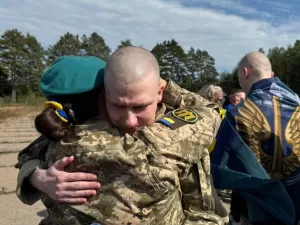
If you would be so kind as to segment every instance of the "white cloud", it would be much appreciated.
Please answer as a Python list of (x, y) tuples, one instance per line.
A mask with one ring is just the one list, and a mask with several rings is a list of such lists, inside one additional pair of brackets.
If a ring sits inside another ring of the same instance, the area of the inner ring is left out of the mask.
[[(130, 38), (134, 44), (143, 46), (150, 49), (158, 42), (174, 38), (186, 49), (192, 46), (208, 51), (216, 60), (217, 68), (231, 70), (245, 53), (256, 50), (260, 47), (267, 49), (274, 46), (285, 46), (293, 43), (300, 35), (300, 24), (298, 20), (275, 28), (270, 22), (261, 20), (250, 20), (234, 15), (228, 15), (219, 11), (215, 11), (204, 8), (197, 8), (185, 7), (176, 1), (153, 0), (149, 1), (133, 0), (69, 0), (41, 0), (37, 1), (29, 0), (2, 0), (0, 4), (0, 33), (8, 29), (17, 28), (22, 31), (34, 34), (44, 46), (55, 43), (62, 34), (69, 32), (80, 34), (89, 34), (95, 31), (100, 34), (111, 48), (115, 49), (122, 39)], [(246, 12), (256, 14), (256, 10), (239, 4), (233, 5), (231, 0), (225, 0), (221, 8), (232, 7), (236, 9), (242, 9)], [(211, 4), (218, 4), (213, 0)], [(207, 0), (197, 0), (201, 2)]]
[(241, 2), (234, 0), (187, 0), (182, 2), (187, 2), (194, 5), (205, 4), (209, 6), (221, 9), (229, 9), (235, 11), (239, 11), (244, 14), (257, 14), (258, 12), (255, 8), (243, 5)]

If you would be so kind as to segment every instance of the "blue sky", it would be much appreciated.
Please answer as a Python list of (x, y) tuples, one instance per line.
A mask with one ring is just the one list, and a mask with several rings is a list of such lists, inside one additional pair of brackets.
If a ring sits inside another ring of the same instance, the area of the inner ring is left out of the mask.
[(103, 37), (113, 51), (122, 40), (129, 38), (134, 45), (141, 45), (150, 50), (156, 43), (173, 38), (179, 42), (187, 51), (191, 46), (207, 51), (215, 58), (218, 71), (231, 71), (242, 56), (248, 52), (258, 50), (261, 46), (266, 50), (275, 46), (286, 46), (293, 43), (300, 38), (300, 16), (300, 0), (290, 0), (186, 0), (88, 0), (0, 0), (0, 30), (2, 34), (5, 30), (16, 28), (22, 31), (34, 34), (45, 48), (55, 43), (63, 33), (69, 32), (82, 35), (97, 32)]

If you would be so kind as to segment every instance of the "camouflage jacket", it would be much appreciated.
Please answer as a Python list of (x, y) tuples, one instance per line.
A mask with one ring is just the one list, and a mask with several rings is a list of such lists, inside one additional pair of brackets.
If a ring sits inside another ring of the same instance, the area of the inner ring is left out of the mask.
[[(83, 171), (95, 173), (99, 178), (102, 186), (95, 196), (84, 205), (78, 206), (68, 206), (56, 203), (45, 196), (44, 202), (49, 210), (49, 217), (45, 219), (43, 224), (89, 224), (96, 222), (103, 224), (210, 224), (223, 224), (223, 219), (216, 215), (214, 199), (211, 192), (209, 155), (207, 148), (214, 138), (219, 126), (220, 120), (218, 113), (206, 106), (214, 106), (199, 96), (181, 89), (170, 81), (164, 95), (164, 101), (167, 105), (171, 105), (175, 108), (185, 108), (176, 112), (170, 112), (165, 115), (166, 108), (163, 104), (157, 115), (160, 120), (156, 123), (137, 132), (133, 136), (127, 135), (120, 137), (119, 131), (108, 123), (99, 122), (79, 128), (77, 132), (78, 140), (66, 140), (59, 142), (51, 142), (46, 153), (46, 167), (65, 156), (75, 155), (76, 160), (67, 171)], [(184, 117), (194, 117), (199, 117), (189, 121)], [(163, 122), (173, 120), (173, 125)], [(186, 109), (192, 107), (191, 111)]]

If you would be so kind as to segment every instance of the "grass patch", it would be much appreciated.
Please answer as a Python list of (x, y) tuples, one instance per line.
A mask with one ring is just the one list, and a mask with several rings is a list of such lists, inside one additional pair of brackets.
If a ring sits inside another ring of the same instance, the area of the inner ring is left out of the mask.
[(5, 104), (0, 107), (0, 120), (4, 120), (9, 118), (13, 118), (25, 116), (28, 116), (33, 119), (37, 114), (43, 110), (43, 105), (32, 106), (23, 104)]

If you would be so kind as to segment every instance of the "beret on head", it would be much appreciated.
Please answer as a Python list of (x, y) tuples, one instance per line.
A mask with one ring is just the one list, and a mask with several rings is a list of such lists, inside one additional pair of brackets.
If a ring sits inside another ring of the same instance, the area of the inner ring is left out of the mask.
[(42, 92), (46, 97), (51, 96), (66, 95), (79, 94), (90, 91), (104, 84), (104, 71), (106, 63), (100, 59), (96, 57), (90, 56), (64, 56), (60, 57), (53, 62), (50, 67), (46, 69), (40, 80), (40, 88)]

